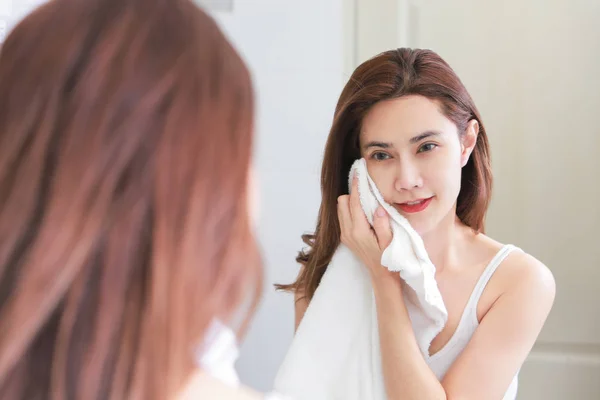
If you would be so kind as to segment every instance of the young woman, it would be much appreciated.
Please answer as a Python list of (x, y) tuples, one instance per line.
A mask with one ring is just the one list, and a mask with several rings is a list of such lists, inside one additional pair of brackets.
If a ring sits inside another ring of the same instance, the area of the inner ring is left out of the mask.
[(32, 13), (10, 33), (0, 52), (0, 398), (50, 400), (257, 399), (263, 396), (214, 378), (224, 370), (231, 382), (231, 365), (221, 366), (223, 343), (233, 346), (228, 326), (241, 307), (252, 310), (252, 304), (242, 304), (260, 293), (261, 268), (248, 214), (249, 171), (253, 133), (253, 92), (247, 68), (215, 24), (189, 0), (52, 0)]
[[(279, 287), (295, 292), (297, 327), (337, 246), (343, 242), (361, 259), (369, 270), (376, 301), (385, 385), (389, 399), (515, 399), (518, 372), (540, 332), (553, 303), (555, 288), (552, 274), (542, 263), (514, 246), (501, 244), (484, 234), (484, 218), (490, 201), (492, 181), (488, 140), (480, 115), (462, 83), (450, 67), (436, 53), (425, 50), (399, 49), (383, 53), (359, 65), (342, 92), (326, 147), (322, 172), (322, 201), (315, 234), (303, 236), (310, 249), (300, 252), (297, 259), (303, 266), (295, 283)], [(389, 272), (380, 265), (381, 254), (392, 239), (388, 216), (380, 209), (371, 228), (362, 210), (357, 196), (348, 194), (347, 179), (351, 163), (361, 157), (366, 159), (369, 172), (385, 199), (405, 217), (422, 237), (429, 255), (436, 268), (436, 279), (449, 314), (447, 325), (431, 344), (427, 362), (418, 349), (402, 294), (399, 275)]]

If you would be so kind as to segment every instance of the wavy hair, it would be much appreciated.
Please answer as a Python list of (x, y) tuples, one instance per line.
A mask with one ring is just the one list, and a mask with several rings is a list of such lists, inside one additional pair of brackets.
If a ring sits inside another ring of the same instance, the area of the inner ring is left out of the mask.
[(409, 95), (420, 95), (439, 102), (443, 114), (455, 123), (460, 134), (464, 134), (469, 121), (476, 119), (479, 123), (479, 132), (476, 144), (468, 163), (462, 168), (461, 188), (457, 201), (457, 216), (466, 225), (479, 232), (484, 232), (484, 220), (491, 197), (492, 183), (488, 138), (478, 110), (463, 84), (453, 70), (439, 55), (429, 50), (401, 48), (382, 53), (360, 65), (354, 72), (344, 88), (337, 104), (333, 122), (326, 144), (321, 174), (322, 201), (314, 234), (302, 235), (303, 241), (310, 247), (300, 252), (296, 260), (303, 266), (295, 283), (287, 285), (275, 285), (278, 289), (298, 292), (311, 299), (340, 241), (340, 230), (336, 207), (338, 197), (348, 193), (347, 179), (352, 163), (360, 157), (359, 135), (364, 117), (377, 102)]
[(188, 0), (54, 0), (33, 11), (9, 34), (0, 54), (0, 399), (128, 399), (145, 400), (174, 398), (195, 367), (194, 352), (212, 318), (230, 318), (245, 300), (260, 293), (261, 265), (248, 218), (246, 194), (253, 135), (253, 94), (249, 73), (241, 59), (211, 18)]

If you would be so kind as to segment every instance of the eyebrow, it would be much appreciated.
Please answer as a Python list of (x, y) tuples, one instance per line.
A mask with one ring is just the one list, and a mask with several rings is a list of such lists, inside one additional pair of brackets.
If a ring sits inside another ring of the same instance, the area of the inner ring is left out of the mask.
[[(432, 137), (436, 137), (441, 135), (441, 133), (436, 131), (426, 131), (422, 133), (413, 137), (408, 141), (412, 144), (417, 143), (427, 138)], [(372, 147), (376, 147), (386, 149), (392, 148), (394, 147), (392, 143), (377, 141), (372, 141), (365, 144), (364, 147), (365, 150)]]
[(393, 144), (384, 142), (376, 141), (372, 141), (365, 144), (364, 147), (365, 150), (370, 148), (373, 147), (377, 147), (381, 148), (388, 149), (393, 147)]
[(422, 133), (413, 137), (408, 141), (412, 144), (413, 144), (417, 143), (427, 138), (432, 137), (436, 137), (441, 135), (441, 133), (436, 131), (426, 131)]

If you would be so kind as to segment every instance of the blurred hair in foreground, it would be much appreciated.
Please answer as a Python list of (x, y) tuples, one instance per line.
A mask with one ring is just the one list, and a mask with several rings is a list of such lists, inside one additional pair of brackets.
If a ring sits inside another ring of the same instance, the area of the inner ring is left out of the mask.
[(260, 290), (261, 276), (260, 258), (250, 227), (247, 206), (247, 186), (253, 138), (253, 93), (247, 68), (212, 19), (188, 0), (52, 0), (25, 18), (8, 36), (0, 55), (0, 399), (169, 399), (177, 395), (194, 369), (194, 350), (214, 316), (227, 321), (250, 298), (250, 316)]

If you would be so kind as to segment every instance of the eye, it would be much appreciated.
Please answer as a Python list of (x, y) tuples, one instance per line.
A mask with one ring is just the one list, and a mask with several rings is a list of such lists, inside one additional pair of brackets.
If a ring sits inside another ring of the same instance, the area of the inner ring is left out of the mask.
[(373, 153), (372, 153), (370, 158), (376, 161), (383, 161), (389, 159), (390, 157), (388, 154), (383, 152), (378, 151)]
[(418, 149), (417, 153), (426, 152), (430, 151), (438, 147), (437, 144), (433, 143), (425, 143)]

